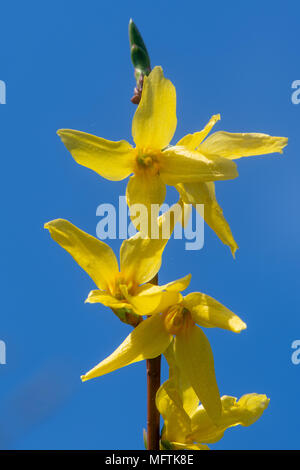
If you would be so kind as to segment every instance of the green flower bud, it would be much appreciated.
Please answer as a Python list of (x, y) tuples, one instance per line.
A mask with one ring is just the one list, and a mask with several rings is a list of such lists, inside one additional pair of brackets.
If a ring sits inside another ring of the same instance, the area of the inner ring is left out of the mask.
[(129, 38), (131, 58), (134, 68), (134, 73), (137, 85), (134, 91), (134, 95), (131, 100), (134, 104), (138, 104), (141, 98), (143, 83), (144, 76), (147, 76), (151, 72), (151, 68), (149, 55), (146, 47), (141, 35), (132, 19), (130, 19), (129, 24)]
[(141, 74), (145, 75), (149, 74), (151, 70), (150, 61), (149, 55), (146, 47), (141, 35), (132, 19), (130, 19), (129, 26), (129, 40), (130, 44), (131, 58), (135, 71), (137, 83), (138, 83)]

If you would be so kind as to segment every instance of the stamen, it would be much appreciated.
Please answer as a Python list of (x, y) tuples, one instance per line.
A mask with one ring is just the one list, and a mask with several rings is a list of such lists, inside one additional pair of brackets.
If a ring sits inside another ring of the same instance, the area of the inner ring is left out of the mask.
[(176, 334), (180, 331), (182, 327), (184, 322), (183, 307), (180, 305), (174, 305), (166, 312), (164, 320), (165, 327), (167, 331), (171, 334)]
[(135, 173), (145, 173), (153, 176), (159, 173), (159, 156), (157, 152), (153, 152), (148, 149), (144, 149), (146, 150), (138, 150), (137, 153), (136, 162)]
[(141, 155), (143, 156), (138, 156), (137, 159), (138, 164), (144, 167), (149, 167), (153, 165), (153, 160), (151, 156), (147, 155)]
[(190, 311), (181, 305), (178, 304), (171, 307), (164, 315), (164, 322), (166, 330), (171, 334), (176, 335), (185, 328), (188, 328), (194, 325)]

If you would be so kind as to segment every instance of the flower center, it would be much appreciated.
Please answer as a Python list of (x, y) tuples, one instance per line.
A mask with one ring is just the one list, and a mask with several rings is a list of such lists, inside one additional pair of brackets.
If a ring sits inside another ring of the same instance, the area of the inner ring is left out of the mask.
[(137, 152), (135, 170), (134, 172), (137, 174), (145, 174), (153, 176), (159, 173), (159, 156), (158, 152), (154, 152), (148, 149), (137, 150)]
[(189, 311), (181, 305), (177, 304), (168, 309), (164, 317), (164, 324), (167, 331), (171, 334), (177, 335), (182, 329), (187, 321), (191, 320), (191, 316)]
[(136, 287), (135, 283), (131, 281), (130, 282), (126, 281), (120, 274), (116, 277), (114, 288), (112, 294), (117, 300), (126, 300), (126, 298), (124, 294), (128, 293), (130, 295), (134, 295), (134, 290), (135, 292)]

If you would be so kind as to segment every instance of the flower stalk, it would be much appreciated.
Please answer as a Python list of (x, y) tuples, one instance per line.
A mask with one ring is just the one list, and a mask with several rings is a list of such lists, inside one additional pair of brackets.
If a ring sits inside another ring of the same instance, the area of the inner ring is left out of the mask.
[(159, 450), (160, 430), (160, 415), (158, 410), (156, 406), (156, 394), (160, 387), (161, 363), (161, 355), (153, 359), (149, 359), (146, 361), (147, 373), (147, 450)]
[[(160, 387), (161, 371), (161, 354), (159, 356), (153, 359), (146, 360), (147, 378), (147, 450), (159, 450), (160, 432), (160, 414), (156, 406), (156, 394)], [(158, 274), (152, 279), (151, 283), (158, 286)]]

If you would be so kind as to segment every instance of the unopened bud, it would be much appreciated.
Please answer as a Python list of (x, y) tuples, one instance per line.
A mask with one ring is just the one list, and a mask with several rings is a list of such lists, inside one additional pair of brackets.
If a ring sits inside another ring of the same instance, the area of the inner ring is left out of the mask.
[(137, 85), (134, 91), (134, 96), (130, 99), (134, 104), (138, 104), (140, 102), (143, 85), (143, 81), (145, 76), (149, 75), (151, 68), (149, 55), (147, 49), (140, 33), (137, 28), (132, 19), (130, 19), (129, 24), (129, 37), (131, 58), (134, 68), (134, 73)]

